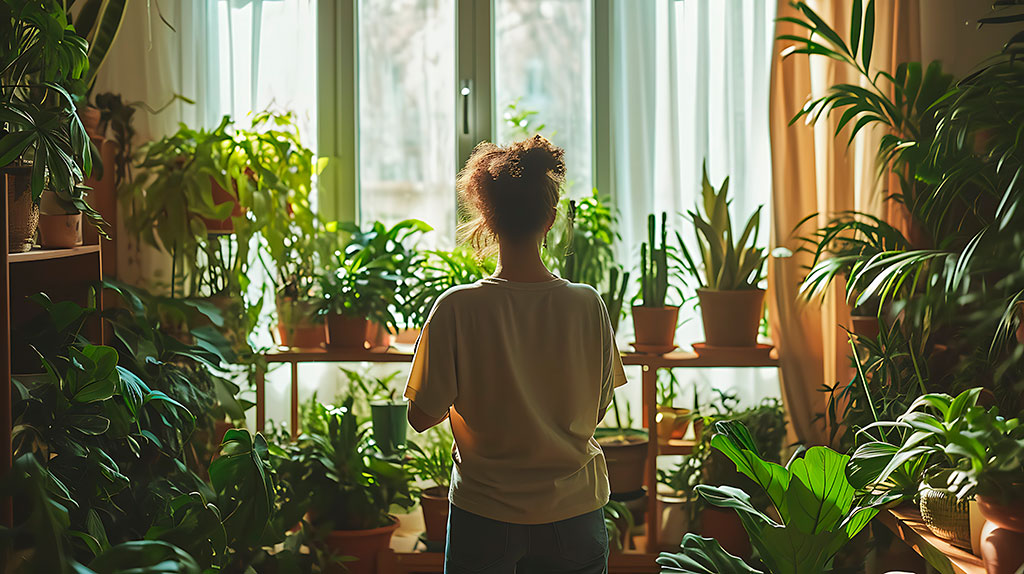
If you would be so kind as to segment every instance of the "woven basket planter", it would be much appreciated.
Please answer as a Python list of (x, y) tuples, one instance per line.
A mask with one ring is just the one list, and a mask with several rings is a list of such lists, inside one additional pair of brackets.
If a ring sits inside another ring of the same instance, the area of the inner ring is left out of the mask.
[(955, 494), (945, 489), (922, 488), (920, 495), (920, 511), (924, 522), (935, 535), (957, 546), (970, 551), (971, 547), (969, 500), (958, 500)]

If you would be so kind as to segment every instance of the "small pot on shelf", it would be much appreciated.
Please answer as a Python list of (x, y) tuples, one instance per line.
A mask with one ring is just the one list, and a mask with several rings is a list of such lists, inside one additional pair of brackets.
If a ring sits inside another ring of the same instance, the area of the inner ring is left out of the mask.
[(388, 458), (397, 457), (406, 446), (406, 438), (408, 403), (403, 401), (374, 401), (370, 403), (374, 441), (383, 456)]
[(645, 348), (652, 349), (652, 352), (666, 352), (675, 348), (674, 340), (678, 319), (679, 306), (654, 307), (632, 306), (632, 318), (634, 327), (635, 341), (634, 345), (640, 353)]
[(328, 348), (353, 349), (362, 350), (366, 348), (367, 334), (369, 323), (367, 319), (362, 317), (351, 317), (335, 313), (324, 314), (324, 334)]
[(4, 184), (7, 197), (8, 221), (8, 248), (11, 253), (27, 252), (33, 247), (39, 219), (39, 206), (32, 200), (31, 185), (32, 165), (16, 165), (4, 167), (0, 172), (0, 179)]
[(440, 486), (435, 486), (422, 490), (420, 498), (420, 503), (426, 530), (426, 539), (431, 542), (442, 543), (446, 542), (447, 523), (449, 512), (449, 488)]
[(42, 194), (39, 208), (40, 212), (39, 221), (40, 243), (42, 247), (49, 249), (71, 248), (83, 244), (82, 227), (82, 213), (61, 201), (55, 192), (46, 189)]
[(987, 574), (1016, 574), (1024, 563), (1024, 500), (1018, 500), (1006, 503), (987, 497), (978, 495), (977, 498), (978, 508), (987, 521), (981, 532), (981, 552), (985, 565)]
[(658, 405), (657, 408), (657, 421), (658, 439), (659, 443), (666, 443), (670, 440), (677, 440), (683, 438), (689, 426), (691, 418), (691, 413), (690, 409)]
[(325, 338), (325, 332), (322, 320), (317, 313), (317, 302), (310, 300), (301, 300), (290, 297), (279, 297), (277, 301), (279, 345), (287, 347), (300, 348), (316, 348), (323, 345)]
[(609, 477), (611, 493), (627, 493), (639, 491), (643, 488), (649, 437), (647, 431), (635, 429), (603, 428), (598, 428), (594, 434), (604, 453)]
[(729, 553), (744, 559), (749, 559), (753, 553), (749, 537), (736, 510), (729, 508), (721, 508), (708, 504), (700, 512), (700, 536), (716, 539), (722, 547)]
[(930, 530), (938, 537), (958, 547), (970, 550), (971, 546), (970, 517), (969, 501), (965, 500), (961, 501), (957, 499), (956, 494), (946, 489), (923, 487), (920, 493), (919, 509), (923, 520)]
[(344, 564), (331, 564), (324, 572), (331, 574), (376, 574), (377, 568), (378, 556), (389, 549), (392, 536), (399, 526), (397, 518), (391, 516), (392, 524), (368, 530), (333, 530), (324, 534), (324, 546), (335, 556), (348, 556), (358, 559)]
[(714, 347), (752, 347), (757, 345), (757, 336), (761, 318), (765, 293), (764, 289), (730, 290), (697, 289), (699, 298), (706, 345)]

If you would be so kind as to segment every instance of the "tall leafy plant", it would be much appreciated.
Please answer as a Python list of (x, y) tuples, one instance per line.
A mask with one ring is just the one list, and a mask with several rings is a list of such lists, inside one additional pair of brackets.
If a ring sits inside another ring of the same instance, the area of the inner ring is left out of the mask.
[(756, 248), (760, 219), (760, 206), (750, 218), (739, 236), (734, 235), (729, 212), (730, 201), (728, 197), (729, 177), (725, 178), (717, 192), (710, 182), (705, 161), (703, 165), (701, 200), (693, 211), (688, 212), (694, 226), (698, 252), (703, 265), (699, 266), (681, 236), (677, 234), (683, 257), (684, 266), (691, 276), (697, 279), (701, 288), (715, 290), (743, 290), (756, 289), (764, 276), (764, 266), (767, 256), (765, 248)]
[(800, 574), (817, 574), (829, 571), (834, 555), (872, 520), (878, 511), (876, 507), (854, 507), (855, 491), (845, 476), (848, 457), (825, 447), (812, 447), (784, 467), (762, 459), (749, 432), (741, 423), (718, 422), (712, 445), (731, 459), (738, 470), (756, 483), (766, 492), (781, 520), (777, 521), (753, 506), (747, 493), (736, 488), (701, 485), (696, 488), (700, 496), (713, 505), (736, 510), (763, 565), (763, 569), (753, 569), (724, 551), (713, 541), (688, 534), (683, 540), (683, 551), (680, 555), (662, 554), (657, 560), (667, 571), (700, 573), (715, 565), (729, 568), (722, 571)]

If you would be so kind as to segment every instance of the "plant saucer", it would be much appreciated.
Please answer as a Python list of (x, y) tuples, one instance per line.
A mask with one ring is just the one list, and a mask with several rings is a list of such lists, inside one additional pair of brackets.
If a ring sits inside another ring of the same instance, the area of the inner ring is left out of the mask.
[(631, 342), (630, 345), (634, 347), (635, 352), (642, 354), (662, 355), (670, 352), (676, 349), (677, 345), (654, 345)]

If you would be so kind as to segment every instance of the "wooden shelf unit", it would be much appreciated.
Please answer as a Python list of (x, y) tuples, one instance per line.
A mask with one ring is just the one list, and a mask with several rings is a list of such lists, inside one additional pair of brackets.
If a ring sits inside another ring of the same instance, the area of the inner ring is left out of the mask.
[[(40, 308), (25, 298), (42, 291), (55, 301), (69, 300), (84, 306), (89, 303), (93, 285), (103, 277), (102, 252), (94, 234), (88, 244), (68, 249), (36, 249), (20, 253), (8, 253), (9, 214), (6, 195), (7, 183), (6, 175), (0, 173), (2, 193), (0, 206), (3, 228), (0, 250), (3, 259), (0, 263), (0, 368), (0, 444), (4, 445), (0, 454), (0, 477), (6, 476), (10, 470), (12, 461), (11, 432), (13, 423), (11, 409), (11, 373), (36, 370), (35, 356), (22, 341), (11, 340), (11, 332), (30, 321), (41, 312)], [(0, 501), (0, 524), (10, 525), (13, 519), (10, 499), (4, 496)], [(103, 341), (102, 325), (98, 319), (85, 327), (92, 341)], [(95, 304), (102, 309), (102, 294), (97, 291)]]
[(928, 562), (941, 574), (985, 574), (985, 568), (982, 559), (934, 535), (924, 522), (918, 509), (913, 506), (901, 506), (880, 512), (876, 519)]
[[(657, 457), (661, 455), (688, 455), (695, 445), (694, 441), (674, 440), (660, 445), (656, 437), (656, 404), (657, 370), (664, 368), (725, 368), (778, 367), (777, 353), (773, 348), (769, 356), (760, 351), (749, 356), (737, 351), (729, 356), (713, 360), (690, 352), (675, 352), (664, 355), (628, 353), (622, 355), (623, 365), (642, 366), (643, 425), (650, 433), (645, 473), (645, 484), (648, 492), (645, 546), (648, 567), (652, 567), (659, 548), (658, 540), (660, 525), (656, 492), (657, 480)], [(291, 431), (293, 436), (298, 436), (299, 406), (299, 386), (298, 367), (299, 363), (343, 362), (395, 363), (411, 361), (413, 355), (388, 348), (380, 348), (368, 350), (315, 348), (311, 349), (283, 348), (263, 354), (267, 363), (286, 363), (290, 365), (290, 395)], [(256, 372), (256, 424), (258, 432), (264, 430), (266, 418), (265, 372)], [(414, 563), (420, 559), (410, 559)]]

